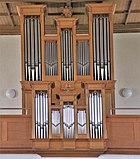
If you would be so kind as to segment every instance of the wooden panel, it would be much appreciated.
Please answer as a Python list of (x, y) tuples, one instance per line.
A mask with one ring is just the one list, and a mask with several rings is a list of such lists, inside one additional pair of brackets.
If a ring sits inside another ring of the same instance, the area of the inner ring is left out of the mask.
[(90, 148), (95, 150), (96, 149), (105, 149), (105, 142), (102, 140), (94, 140), (90, 141)]
[(129, 15), (128, 22), (129, 23), (133, 23), (140, 22), (140, 13), (132, 13)]
[(39, 149), (43, 150), (46, 149), (44, 150), (49, 149), (49, 141), (45, 140), (35, 140), (33, 143), (34, 150), (35, 149)]
[(6, 12), (4, 8), (4, 3), (0, 3), (0, 13), (5, 13)]
[(114, 23), (116, 24), (120, 24), (118, 23), (124, 24), (125, 23), (125, 19), (126, 15), (124, 14), (115, 14), (114, 19)]
[(6, 26), (11, 25), (9, 18), (9, 16), (7, 19), (7, 16), (1, 16), (0, 19), (0, 25), (8, 25)]
[(76, 149), (89, 149), (90, 145), (90, 143), (86, 140), (77, 140), (76, 143)]
[(58, 139), (44, 139), (46, 140), (38, 139), (34, 139), (33, 142), (33, 147), (34, 149), (39, 151), (40, 150), (47, 150), (51, 152), (51, 151), (54, 152), (58, 150), (61, 150), (62, 152), (66, 150), (79, 150), (77, 151), (81, 150), (85, 150), (83, 151), (87, 150), (89, 151), (91, 149), (97, 150), (101, 150), (105, 149), (105, 141), (101, 139), (101, 140), (96, 139), (96, 140), (80, 139), (62, 139), (64, 140)]
[(114, 2), (116, 5), (116, 11), (124, 11), (128, 9), (129, 5), (129, 0), (115, 0)]
[(63, 145), (65, 150), (66, 149), (75, 149), (75, 141), (73, 140), (64, 140)]
[(50, 140), (50, 149), (53, 150), (59, 150), (63, 149), (63, 143), (59, 141), (62, 141), (60, 140)]
[(7, 125), (8, 123), (7, 128), (7, 137), (9, 141), (14, 141), (15, 139), (18, 140), (28, 140), (26, 139), (30, 137), (28, 136), (29, 134), (28, 127), (29, 129), (29, 123), (26, 122), (28, 121), (16, 121), (14, 122), (8, 122)]
[(108, 139), (109, 139), (108, 143), (108, 147), (111, 148), (139, 148), (140, 144), (140, 133), (139, 135), (140, 127), (140, 117), (138, 116), (128, 116), (122, 115), (124, 116), (111, 116), (107, 118), (107, 123)]
[[(53, 16), (48, 16), (46, 17), (45, 18), (45, 25), (53, 25), (54, 28), (54, 20), (56, 17), (55, 15), (55, 17)], [(56, 18), (60, 17), (61, 16), (56, 16), (58, 17)]]
[(0, 142), (2, 139), (2, 122), (0, 122)]
[(55, 7), (54, 4), (52, 8), (52, 6), (47, 8), (47, 12), (50, 13), (57, 13), (61, 11), (60, 7), (59, 9), (57, 4)]
[(23, 91), (23, 98), (22, 96), (23, 99), (22, 100), (23, 104), (22, 102), (22, 107), (26, 109), (25, 110), (24, 109), (23, 114), (26, 114), (31, 115), (32, 111), (32, 92), (30, 91)]
[(115, 112), (111, 111), (112, 107), (113, 109), (115, 105), (114, 101), (115, 97), (114, 93), (114, 89), (109, 89), (111, 90), (107, 89), (109, 90), (105, 90), (105, 104), (106, 114), (108, 117), (111, 113), (112, 116), (112, 112), (113, 113)]
[(79, 25), (80, 24), (88, 24), (88, 16), (78, 15), (73, 15), (73, 18), (78, 18)]
[(9, 9), (11, 13), (17, 13), (17, 10), (16, 5), (19, 5), (19, 3), (12, 3), (10, 4), (9, 5)]
[(7, 121), (3, 121), (2, 124), (2, 141), (4, 141), (4, 142), (8, 140), (7, 137), (8, 130), (7, 127)]
[(132, 10), (139, 10), (140, 8), (140, 1), (138, 0), (133, 0), (132, 6)]
[[(118, 123), (111, 123), (109, 124), (110, 130), (108, 134), (109, 134), (109, 136), (112, 140), (116, 140), (116, 136), (119, 141), (123, 140), (127, 140), (129, 136), (129, 140), (134, 140), (134, 125), (133, 123), (129, 123), (125, 122), (127, 123), (120, 123), (122, 124)], [(128, 130), (130, 131), (125, 131)]]
[(1, 129), (0, 129), (2, 133), (0, 138), (1, 138), (2, 141), (0, 146), (1, 148), (6, 147), (10, 148), (19, 147), (32, 147), (31, 134), (31, 117), (27, 116), (23, 116), (15, 115), (17, 116), (11, 115), (13, 116), (7, 115), (3, 116), (0, 116)]

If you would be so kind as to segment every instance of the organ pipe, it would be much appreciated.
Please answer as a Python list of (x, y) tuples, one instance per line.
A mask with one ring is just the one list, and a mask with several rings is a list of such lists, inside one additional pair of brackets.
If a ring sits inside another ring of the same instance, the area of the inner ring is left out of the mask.
[(111, 70), (110, 53), (110, 27), (109, 16), (107, 15), (93, 15), (93, 39), (94, 57), (94, 80), (111, 80)]
[(55, 41), (47, 41), (45, 44), (45, 69), (46, 75), (51, 76), (59, 75), (58, 74), (58, 64), (57, 49), (57, 42)]
[(40, 81), (42, 79), (41, 56), (41, 42), (40, 38), (41, 34), (40, 25), (40, 20), (38, 16), (26, 16), (24, 22), (24, 28), (25, 34), (24, 34), (25, 52), (25, 57), (24, 61), (25, 65), (25, 80), (30, 81)]
[(73, 81), (74, 79), (74, 71), (73, 56), (73, 38), (72, 29), (62, 29), (61, 36), (61, 73), (62, 71), (61, 75), (61, 79), (64, 81)]
[(83, 76), (90, 75), (90, 61), (89, 46), (89, 42), (87, 41), (77, 41), (77, 75), (81, 75)]
[(35, 98), (35, 138), (48, 138), (48, 99), (47, 92), (45, 91), (36, 91)]
[(52, 110), (52, 134), (60, 134), (60, 110)]
[(74, 138), (74, 125), (75, 127), (74, 120), (75, 122), (74, 117), (74, 107), (73, 102), (64, 102), (63, 109), (63, 128), (64, 138)]
[(103, 136), (103, 119), (102, 115), (103, 117), (102, 110), (102, 100), (101, 91), (91, 91), (89, 95), (89, 109), (90, 125), (90, 137), (93, 138), (102, 138)]
[(77, 114), (78, 128), (78, 134), (86, 134), (86, 110), (78, 110)]

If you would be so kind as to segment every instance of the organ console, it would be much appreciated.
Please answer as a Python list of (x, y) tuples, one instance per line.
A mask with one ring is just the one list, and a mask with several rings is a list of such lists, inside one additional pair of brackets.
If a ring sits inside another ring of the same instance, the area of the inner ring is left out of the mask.
[[(90, 3), (85, 6), (88, 16), (89, 22), (89, 30), (88, 34), (77, 34), (76, 30), (78, 19), (70, 17), (62, 17), (54, 19), (56, 23), (57, 30), (57, 34), (45, 34), (44, 14), (47, 7), (44, 5), (32, 5), (18, 6), (18, 10), (20, 17), (22, 45), (22, 96), (23, 114), (30, 115), (32, 116), (32, 135), (33, 147), (35, 151), (41, 150), (49, 153), (57, 151), (72, 151), (76, 152), (81, 151), (100, 151), (104, 152), (106, 149), (107, 130), (106, 123), (106, 115), (110, 113), (110, 108), (114, 107), (114, 89), (115, 83), (114, 78), (113, 45), (113, 16), (115, 5), (107, 3)], [(25, 108), (31, 111), (24, 112)]]

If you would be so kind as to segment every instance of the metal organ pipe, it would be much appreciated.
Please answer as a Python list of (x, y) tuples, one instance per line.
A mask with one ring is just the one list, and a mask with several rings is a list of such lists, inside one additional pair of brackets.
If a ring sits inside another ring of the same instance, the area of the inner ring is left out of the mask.
[(59, 75), (58, 74), (58, 65), (57, 50), (57, 42), (55, 41), (47, 41), (45, 44), (45, 62), (46, 68), (45, 66), (46, 71), (46, 75), (51, 76)]
[(40, 25), (40, 21), (39, 17), (35, 16), (27, 16), (26, 18), (25, 16), (24, 27), (25, 33), (24, 37), (25, 49), (25, 57), (24, 61), (25, 65), (25, 80), (30, 81), (37, 81), (42, 79), (41, 66), (41, 42), (40, 38), (41, 34)]
[(60, 134), (60, 110), (52, 110), (52, 134)]
[(111, 80), (111, 76), (110, 57), (110, 27), (109, 16), (107, 15), (93, 15), (93, 38), (94, 56), (94, 79), (97, 80)]
[(72, 102), (64, 102), (63, 111), (63, 124), (64, 138), (74, 138), (74, 106)]
[(102, 110), (102, 100), (101, 91), (91, 91), (89, 95), (89, 109), (90, 125), (90, 137), (93, 138), (102, 138), (103, 136), (103, 125)]
[(78, 110), (77, 114), (78, 124), (78, 134), (86, 134), (86, 110)]
[(90, 75), (90, 62), (89, 47), (89, 42), (87, 41), (77, 41), (77, 74), (80, 75), (84, 76), (89, 75)]
[(35, 98), (35, 138), (48, 138), (48, 99), (47, 92), (45, 91), (36, 91)]
[(72, 48), (73, 44), (72, 29), (62, 29), (61, 36), (61, 64), (62, 62), (61, 67), (62, 76), (61, 74), (62, 80), (66, 81), (70, 81), (74, 80), (74, 72), (73, 57), (73, 46)]

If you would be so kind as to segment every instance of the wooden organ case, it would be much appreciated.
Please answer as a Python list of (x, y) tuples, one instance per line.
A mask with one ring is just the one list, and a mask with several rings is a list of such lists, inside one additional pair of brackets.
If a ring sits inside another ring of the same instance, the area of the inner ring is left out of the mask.
[(84, 151), (89, 156), (96, 152), (100, 153), (106, 151), (107, 130), (106, 127), (106, 115), (110, 113), (110, 108), (114, 107), (114, 87), (115, 83), (114, 79), (113, 46), (113, 16), (115, 5), (106, 3), (96, 3), (92, 4), (86, 4), (86, 9), (88, 13), (89, 25), (89, 34), (77, 34), (76, 31), (77, 23), (78, 19), (69, 17), (56, 18), (57, 34), (45, 34), (44, 27), (44, 14), (47, 7), (43, 5), (38, 5), (18, 6), (18, 11), (20, 16), (22, 45), (22, 102), (24, 110), (22, 114), (31, 115), (32, 117), (32, 133), (33, 149), (37, 152), (47, 153), (53, 156), (53, 154), (63, 154), (63, 156), (69, 153), (76, 154), (80, 152), (82, 156)]

